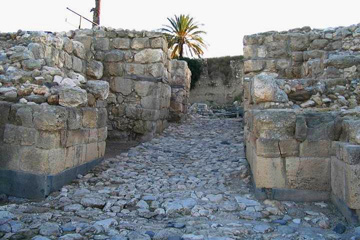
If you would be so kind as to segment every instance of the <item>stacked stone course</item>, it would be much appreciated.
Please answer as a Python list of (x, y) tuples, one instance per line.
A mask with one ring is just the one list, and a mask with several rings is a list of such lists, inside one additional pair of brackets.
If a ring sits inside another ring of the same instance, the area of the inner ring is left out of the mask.
[[(189, 100), (191, 104), (198, 103), (205, 103), (214, 106), (221, 107), (232, 104), (235, 101), (242, 101), (243, 88), (242, 84), (243, 80), (243, 60), (238, 57), (223, 57), (211, 59), (203, 59), (202, 68), (201, 74), (199, 79), (196, 83), (193, 89), (191, 89), (190, 99)], [(230, 58), (229, 66), (225, 68), (227, 72), (224, 72), (224, 60), (228, 59)], [(212, 62), (211, 68), (209, 68), (209, 60), (213, 61)], [(227, 73), (227, 77), (225, 74), (223, 73)]]
[(169, 119), (171, 121), (175, 121), (175, 122), (183, 120), (187, 112), (188, 108), (188, 101), (190, 94), (191, 76), (191, 72), (187, 65), (187, 62), (183, 61), (175, 60), (171, 60), (171, 75), (172, 77), (170, 82), (171, 90), (170, 114)]
[(348, 27), (331, 28), (323, 30), (312, 30), (308, 27), (282, 32), (268, 32), (244, 37), (244, 80), (245, 132), (247, 157), (252, 169), (258, 196), (262, 198), (272, 198), (284, 200), (311, 201), (332, 199), (352, 222), (358, 219), (354, 214), (358, 210), (360, 178), (357, 173), (358, 159), (360, 155), (359, 92), (360, 87), (359, 36), (360, 24)]
[[(156, 132), (160, 132), (166, 127), (169, 116), (171, 89), (170, 59), (168, 55), (167, 42), (162, 34), (153, 32), (140, 32), (107, 28), (97, 28), (73, 31), (66, 33), (54, 33), (34, 32), (0, 33), (0, 155), (0, 192), (21, 197), (39, 198), (47, 195), (73, 179), (79, 174), (83, 174), (100, 161), (104, 157), (107, 135), (113, 138), (145, 140), (151, 138)], [(189, 71), (185, 65), (180, 70), (175, 80), (187, 87)], [(185, 104), (188, 94), (182, 100)]]

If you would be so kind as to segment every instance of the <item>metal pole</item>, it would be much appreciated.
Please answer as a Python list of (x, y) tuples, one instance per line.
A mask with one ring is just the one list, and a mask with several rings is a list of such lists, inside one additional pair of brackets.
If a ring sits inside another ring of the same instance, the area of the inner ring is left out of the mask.
[(80, 16), (79, 30), (80, 28), (81, 30), (82, 17)]
[(66, 9), (72, 12), (82, 18), (93, 24), (97, 26), (98, 24), (92, 21), (85, 17), (74, 11), (67, 7)]

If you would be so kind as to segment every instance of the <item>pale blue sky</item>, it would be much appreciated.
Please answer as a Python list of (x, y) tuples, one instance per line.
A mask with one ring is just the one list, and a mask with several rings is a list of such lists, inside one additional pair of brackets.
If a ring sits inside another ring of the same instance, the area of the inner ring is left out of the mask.
[[(208, 0), (184, 0), (180, 1), (166, 0), (102, 0), (102, 25), (117, 28), (144, 30), (154, 30), (167, 23), (166, 18), (181, 13), (193, 15), (198, 22), (205, 24), (204, 29), (209, 33), (204, 37), (210, 45), (204, 57), (213, 57), (242, 54), (242, 39), (244, 35), (260, 32), (274, 30), (280, 31), (303, 26), (310, 26), (314, 28), (323, 28), (356, 24), (360, 22), (360, 0), (303, 0), (299, 1), (285, 0), (253, 0), (249, 1), (233, 0), (212, 1)], [(13, 32), (19, 29), (30, 30), (65, 31), (76, 28), (78, 24), (78, 18), (71, 13), (65, 10), (67, 6), (92, 19), (92, 15), (89, 11), (94, 5), (95, 0), (1, 0), (0, 32)], [(83, 27), (92, 27), (88, 23)], [(64, 22), (67, 17), (68, 23)]]

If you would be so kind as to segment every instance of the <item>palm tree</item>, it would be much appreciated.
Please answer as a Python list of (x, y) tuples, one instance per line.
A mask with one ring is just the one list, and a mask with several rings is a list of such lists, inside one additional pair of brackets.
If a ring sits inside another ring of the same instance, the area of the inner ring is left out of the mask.
[(171, 57), (174, 58), (178, 57), (182, 58), (184, 54), (184, 49), (186, 52), (190, 52), (191, 56), (196, 55), (200, 58), (204, 53), (203, 49), (207, 47), (203, 39), (200, 35), (202, 34), (206, 34), (206, 32), (199, 29), (199, 26), (203, 25), (195, 22), (193, 17), (186, 15), (181, 14), (180, 16), (175, 15), (174, 18), (167, 18), (171, 25), (165, 25), (160, 30), (165, 33), (166, 37), (168, 41), (168, 46), (172, 51)]

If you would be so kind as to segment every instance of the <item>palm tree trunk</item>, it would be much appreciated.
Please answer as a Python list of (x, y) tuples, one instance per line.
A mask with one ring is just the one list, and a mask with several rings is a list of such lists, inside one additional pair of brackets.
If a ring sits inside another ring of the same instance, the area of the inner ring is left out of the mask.
[[(100, 18), (101, 4), (101, 0), (95, 0), (95, 7), (93, 13), (93, 22), (99, 25), (100, 25)], [(93, 28), (94, 27), (97, 25), (93, 24)]]
[(183, 51), (184, 43), (182, 42), (180, 42), (179, 47), (179, 58), (182, 59), (183, 57)]

